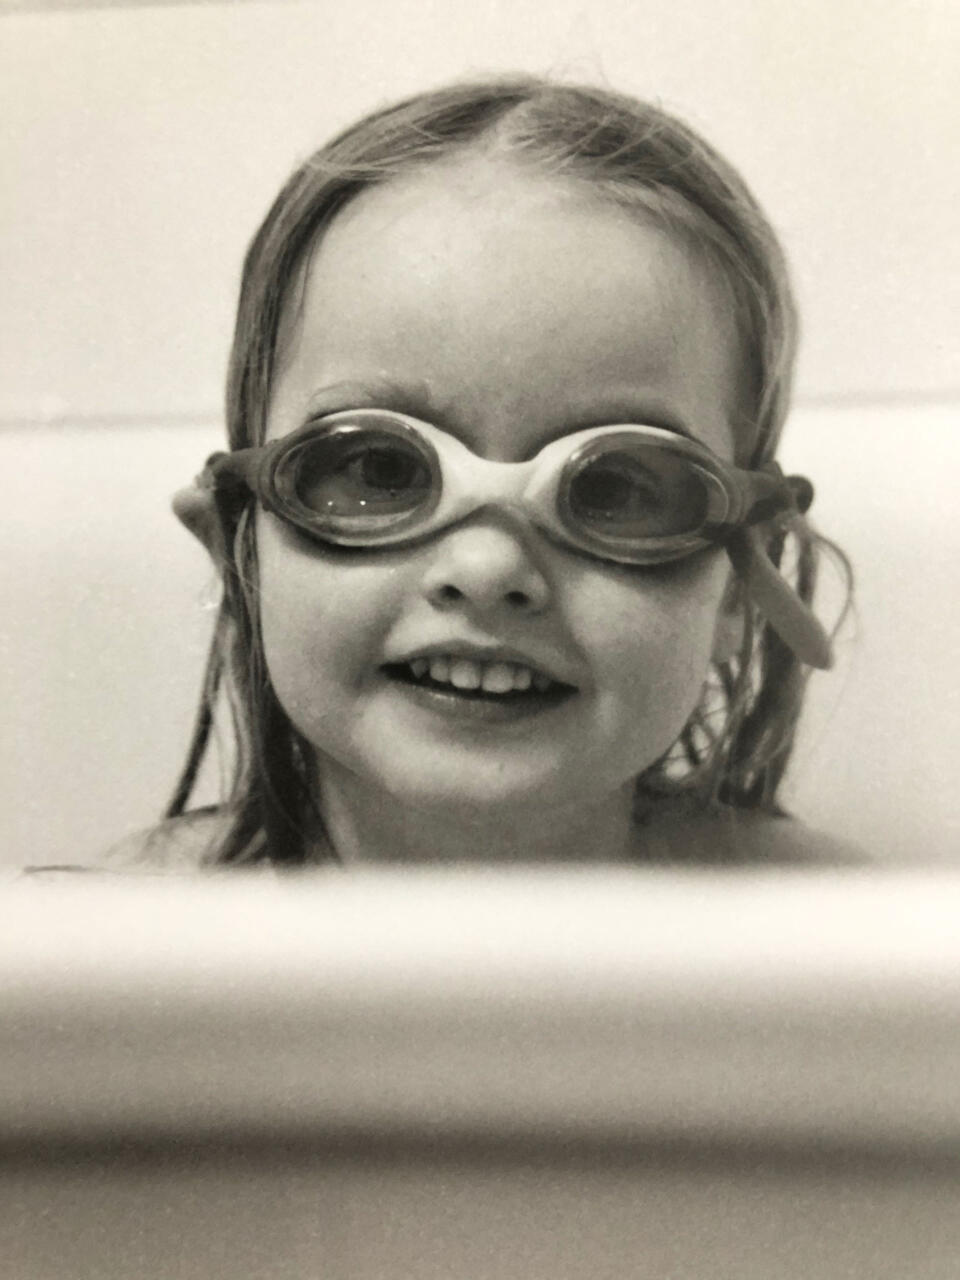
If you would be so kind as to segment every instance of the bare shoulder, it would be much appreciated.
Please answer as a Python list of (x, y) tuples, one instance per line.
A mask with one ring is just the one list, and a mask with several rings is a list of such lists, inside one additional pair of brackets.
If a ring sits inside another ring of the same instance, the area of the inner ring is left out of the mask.
[(852, 843), (813, 828), (794, 818), (761, 811), (736, 809), (720, 806), (705, 809), (684, 805), (673, 805), (649, 820), (641, 829), (641, 855), (644, 861), (665, 862), (677, 865), (832, 867), (867, 867), (871, 862), (865, 852)]
[(103, 854), (83, 863), (36, 863), (19, 867), (15, 873), (18, 878), (27, 877), (47, 882), (52, 878), (73, 877), (79, 873), (140, 874), (191, 874), (216, 866), (216, 854), (226, 826), (226, 818), (214, 808), (189, 813), (126, 836), (108, 848)]
[(108, 849), (99, 865), (104, 870), (124, 872), (134, 871), (177, 874), (201, 870), (213, 865), (217, 845), (224, 832), (225, 818), (219, 811), (212, 809), (193, 812), (160, 823), (153, 827), (126, 837)]
[(870, 866), (870, 860), (864, 851), (851, 842), (809, 826), (798, 819), (765, 814), (758, 814), (740, 822), (740, 838), (751, 861), (767, 861), (778, 865), (815, 866)]

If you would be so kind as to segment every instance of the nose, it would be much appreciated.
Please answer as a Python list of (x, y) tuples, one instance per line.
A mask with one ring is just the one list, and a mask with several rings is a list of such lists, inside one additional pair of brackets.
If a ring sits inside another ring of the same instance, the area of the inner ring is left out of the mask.
[(552, 593), (547, 575), (537, 562), (524, 532), (492, 519), (480, 519), (448, 531), (438, 539), (423, 581), (423, 590), (432, 605), (441, 610), (460, 607), (483, 612), (503, 610), (513, 613), (537, 614), (549, 607)]

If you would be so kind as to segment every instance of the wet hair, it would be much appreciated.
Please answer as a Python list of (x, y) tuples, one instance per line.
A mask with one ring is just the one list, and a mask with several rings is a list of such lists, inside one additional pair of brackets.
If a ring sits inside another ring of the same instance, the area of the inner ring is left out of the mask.
[[(459, 84), (418, 95), (376, 112), (341, 133), (298, 167), (280, 192), (249, 248), (244, 265), (227, 388), (227, 434), (233, 450), (262, 442), (284, 320), (311, 253), (331, 220), (361, 191), (436, 164), (481, 154), (574, 184), (678, 237), (711, 267), (713, 276), (727, 291), (739, 343), (741, 393), (734, 420), (736, 461), (754, 467), (774, 456), (788, 407), (797, 341), (796, 313), (783, 254), (771, 226), (737, 171), (691, 128), (661, 108), (612, 91), (525, 76)], [(225, 552), (224, 587), (192, 743), (167, 816), (183, 815), (210, 739), (215, 710), (224, 691), (231, 708), (236, 742), (229, 793), (220, 809), (225, 822), (210, 853), (212, 861), (298, 863), (336, 854), (325, 839), (313, 792), (317, 765), (312, 747), (286, 718), (268, 678), (260, 632), (252, 499), (219, 498)], [(807, 670), (743, 598), (744, 644), (735, 659), (711, 670), (699, 705), (673, 747), (636, 780), (638, 819), (673, 799), (781, 813), (776, 796), (791, 752)], [(789, 574), (802, 600), (813, 597), (820, 541), (804, 521), (796, 519), (769, 529), (768, 554)]]

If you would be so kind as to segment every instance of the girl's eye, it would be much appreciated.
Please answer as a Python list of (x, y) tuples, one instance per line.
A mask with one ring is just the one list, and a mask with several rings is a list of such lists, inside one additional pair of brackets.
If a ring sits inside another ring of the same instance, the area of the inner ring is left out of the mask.
[(587, 463), (573, 478), (569, 492), (570, 509), (577, 518), (595, 531), (622, 538), (668, 536), (693, 530), (702, 524), (706, 514), (706, 496), (702, 483), (684, 460), (665, 452), (647, 449), (642, 456), (626, 451), (608, 453)]
[(357, 483), (394, 498), (407, 491), (417, 488), (423, 477), (424, 468), (418, 459), (399, 449), (380, 447), (367, 450), (349, 463), (346, 471)]
[(321, 438), (309, 449), (304, 450), (299, 460), (296, 489), (298, 497), (305, 506), (319, 514), (334, 516), (378, 515), (412, 510), (431, 494), (432, 476), (429, 466), (416, 450), (405, 442), (385, 437), (363, 440), (352, 434), (345, 437)]
[(596, 464), (580, 473), (574, 482), (573, 495), (578, 506), (584, 512), (592, 512), (598, 516), (612, 519), (621, 518), (631, 510), (653, 508), (659, 505), (661, 497), (654, 483), (642, 475), (632, 474), (624, 469), (619, 470), (610, 465)]

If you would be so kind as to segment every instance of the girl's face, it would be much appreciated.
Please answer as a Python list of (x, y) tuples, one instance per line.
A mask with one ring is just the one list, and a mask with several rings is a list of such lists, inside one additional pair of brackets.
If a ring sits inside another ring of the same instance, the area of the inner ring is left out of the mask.
[[(619, 567), (555, 545), (515, 512), (488, 506), (460, 524), (407, 547), (356, 552), (320, 547), (261, 510), (257, 524), (263, 641), (274, 690), (291, 720), (317, 750), (324, 786), (342, 783), (375, 801), (503, 814), (534, 805), (563, 811), (628, 801), (634, 778), (671, 746), (697, 703), (716, 641), (733, 628), (721, 607), (727, 576), (726, 560), (716, 552), (657, 569)], [(528, 460), (548, 442), (588, 426), (623, 422), (662, 425), (686, 432), (732, 459), (737, 357), (734, 327), (720, 287), (697, 260), (669, 235), (566, 184), (480, 159), (432, 168), (362, 193), (327, 230), (290, 305), (268, 419), (269, 437), (285, 436), (319, 414), (364, 406), (400, 410), (455, 435), (480, 457), (501, 461)], [(417, 679), (425, 667), (440, 680)]]

